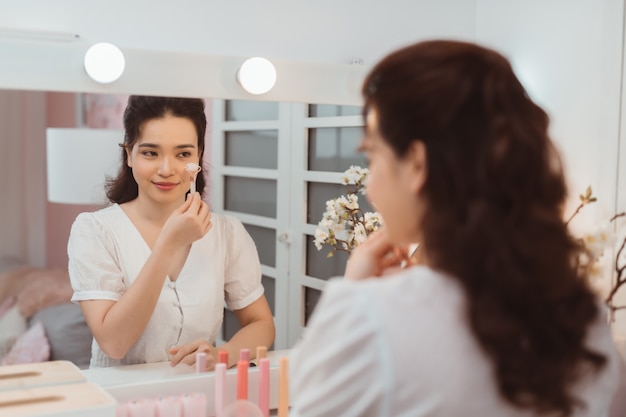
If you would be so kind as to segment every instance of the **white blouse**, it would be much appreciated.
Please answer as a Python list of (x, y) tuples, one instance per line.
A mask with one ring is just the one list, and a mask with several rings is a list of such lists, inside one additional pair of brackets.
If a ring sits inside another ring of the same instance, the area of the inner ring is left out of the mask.
[[(255, 244), (239, 220), (230, 216), (221, 216), (212, 212), (212, 227), (206, 235), (192, 244), (191, 251), (176, 281), (166, 278), (158, 302), (143, 334), (122, 360), (116, 360), (107, 356), (100, 348), (94, 338), (90, 368), (167, 361), (169, 348), (188, 343), (201, 338), (213, 343), (222, 324), (224, 303), (232, 310), (244, 308), (259, 298), (264, 292), (261, 282), (260, 264)], [(68, 243), (69, 273), (74, 293), (72, 301), (76, 302), (96, 299), (118, 301), (132, 283), (143, 267), (152, 251), (120, 205), (114, 204), (93, 213), (81, 213), (73, 223)]]
[[(329, 281), (301, 340), (292, 352), (290, 364), (291, 377), (290, 381), (291, 417), (325, 417), (330, 416), (353, 417), (445, 417), (452, 416), (475, 417), (532, 417), (535, 413), (514, 408), (499, 395), (494, 375), (492, 360), (483, 353), (466, 320), (466, 296), (457, 281), (427, 267), (413, 267), (389, 277), (355, 282), (339, 279)], [(606, 321), (600, 318), (588, 331), (587, 346), (606, 355), (609, 361), (597, 376), (587, 375), (575, 388), (576, 395), (586, 402), (587, 408), (576, 412), (574, 417), (598, 417), (604, 415), (616, 389), (619, 376), (619, 360)]]

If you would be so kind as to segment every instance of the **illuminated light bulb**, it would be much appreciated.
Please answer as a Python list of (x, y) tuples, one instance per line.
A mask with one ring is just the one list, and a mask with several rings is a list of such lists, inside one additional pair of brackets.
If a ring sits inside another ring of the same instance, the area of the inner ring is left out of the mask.
[(92, 45), (85, 54), (84, 61), (84, 68), (90, 78), (99, 83), (106, 84), (113, 82), (120, 78), (125, 68), (125, 59), (121, 50), (116, 46), (110, 43), (103, 42)]
[(277, 78), (276, 70), (273, 64), (267, 59), (260, 57), (254, 57), (246, 60), (241, 66), (237, 74), (238, 81), (244, 89), (251, 94), (258, 95), (269, 92), (275, 85)]

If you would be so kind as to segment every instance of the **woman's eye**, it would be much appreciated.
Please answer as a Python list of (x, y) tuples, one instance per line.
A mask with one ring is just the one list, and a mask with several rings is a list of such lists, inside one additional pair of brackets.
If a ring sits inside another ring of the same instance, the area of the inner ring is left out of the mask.
[(185, 158), (189, 158), (191, 156), (191, 152), (185, 151), (186, 152), (181, 152), (179, 155), (180, 157)]
[(142, 154), (143, 155), (147, 157), (153, 157), (157, 156), (157, 153), (153, 151), (143, 151)]

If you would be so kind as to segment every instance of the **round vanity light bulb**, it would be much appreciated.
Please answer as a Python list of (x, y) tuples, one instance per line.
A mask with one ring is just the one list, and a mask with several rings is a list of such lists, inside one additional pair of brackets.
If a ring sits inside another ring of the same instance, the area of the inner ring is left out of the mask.
[(257, 95), (266, 93), (272, 89), (276, 83), (277, 77), (276, 70), (273, 64), (267, 59), (260, 57), (254, 57), (246, 60), (241, 66), (237, 74), (237, 78), (242, 87), (249, 93)]
[(125, 66), (125, 59), (121, 50), (116, 46), (110, 43), (102, 42), (93, 45), (88, 49), (84, 57), (84, 67), (88, 75), (96, 82), (104, 84), (110, 83), (117, 80), (123, 73)]

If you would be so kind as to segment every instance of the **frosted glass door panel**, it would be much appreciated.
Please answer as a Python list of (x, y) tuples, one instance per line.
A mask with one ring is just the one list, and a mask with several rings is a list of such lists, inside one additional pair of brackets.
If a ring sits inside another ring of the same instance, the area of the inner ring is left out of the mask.
[(279, 102), (250, 101), (238, 100), (230, 100), (225, 102), (226, 118), (227, 121), (250, 121), (273, 120), (277, 120), (279, 112)]
[(365, 157), (360, 153), (357, 150), (363, 134), (362, 127), (334, 127), (329, 128), (309, 128), (308, 160), (308, 170), (315, 171), (343, 172), (352, 165), (365, 166)]
[(244, 224), (246, 229), (256, 244), (257, 250), (261, 264), (272, 267), (276, 267), (276, 231), (273, 229), (248, 224)]
[(344, 251), (336, 251), (333, 257), (329, 258), (326, 256), (331, 250), (331, 246), (325, 245), (318, 251), (314, 244), (314, 236), (306, 236), (306, 274), (307, 276), (326, 280), (335, 276), (342, 276), (345, 271), (346, 263), (348, 259), (348, 254)]
[(275, 180), (261, 179), (241, 177), (226, 176), (224, 186), (225, 193), (224, 197), (225, 209), (227, 210), (250, 214), (272, 218), (276, 218), (277, 208), (277, 185)]
[[(319, 183), (309, 182), (307, 184), (307, 223), (317, 225), (322, 218), (322, 216), (326, 208), (325, 204), (327, 200), (337, 198), (343, 195), (346, 196), (348, 191), (347, 186), (340, 184)], [(363, 211), (363, 212), (374, 211), (366, 196), (359, 193), (357, 194), (359, 206)]]
[(304, 321), (304, 325), (306, 326), (322, 294), (322, 292), (316, 289), (311, 288), (307, 287), (303, 287), (304, 289), (304, 315), (305, 313)]
[(225, 133), (225, 165), (232, 166), (271, 169), (277, 169), (278, 163), (278, 132), (274, 130), (266, 131), (233, 131)]
[(275, 279), (264, 275), (262, 277), (262, 284), (264, 288), (264, 293), (270, 307), (273, 316), (275, 314), (275, 308), (276, 304), (275, 299)]
[(345, 116), (362, 115), (362, 107), (358, 106), (346, 106), (323, 104), (313, 104), (309, 106), (309, 117), (324, 117)]
[[(231, 311), (225, 308), (224, 313), (223, 323), (221, 331), (223, 340), (228, 340), (233, 337), (236, 332), (240, 330), (241, 326), (234, 313)], [(265, 295), (273, 315), (275, 310), (275, 280), (266, 276), (262, 276), (262, 283), (264, 287), (264, 295)], [(311, 300), (316, 304), (318, 300)]]

